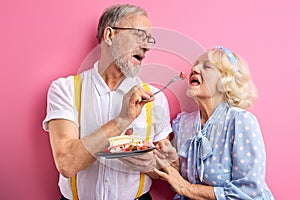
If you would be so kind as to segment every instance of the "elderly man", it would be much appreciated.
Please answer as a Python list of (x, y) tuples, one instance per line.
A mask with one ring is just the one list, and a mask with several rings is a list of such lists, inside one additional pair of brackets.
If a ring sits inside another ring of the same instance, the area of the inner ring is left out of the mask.
[(98, 200), (137, 199), (151, 199), (149, 192), (152, 182), (149, 176), (155, 167), (155, 161), (152, 151), (139, 157), (126, 160), (112, 159), (97, 157), (96, 153), (107, 147), (108, 138), (124, 134), (129, 127), (136, 134), (148, 139), (154, 143), (166, 138), (171, 131), (168, 102), (163, 93), (156, 95), (154, 100), (153, 93), (158, 90), (151, 85), (143, 84), (138, 75), (143, 60), (150, 49), (155, 43), (155, 39), (151, 36), (150, 21), (145, 10), (136, 6), (126, 4), (112, 6), (106, 9), (99, 20), (97, 38), (101, 47), (101, 56), (92, 69), (85, 71), (78, 76), (71, 76), (53, 81), (48, 92), (47, 115), (43, 122), (44, 129), (49, 132), (51, 145), (56, 166), (60, 174), (59, 185), (62, 195), (62, 199)]

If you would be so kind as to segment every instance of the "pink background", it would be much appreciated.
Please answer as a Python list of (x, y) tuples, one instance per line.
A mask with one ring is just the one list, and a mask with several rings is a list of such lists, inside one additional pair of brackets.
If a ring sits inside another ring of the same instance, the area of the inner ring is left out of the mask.
[[(1, 82), (1, 110), (0, 114), (1, 124), (0, 157), (1, 163), (0, 178), (1, 176), (0, 199), (40, 199), (49, 200), (58, 199), (59, 195), (57, 184), (57, 172), (55, 168), (49, 143), (48, 134), (42, 130), (41, 123), (45, 116), (46, 106), (46, 93), (51, 81), (59, 77), (76, 73), (85, 56), (91, 51), (96, 44), (95, 36), (98, 19), (103, 9), (112, 4), (125, 2), (121, 1), (80, 0), (76, 1), (67, 0), (63, 1), (14, 0), (0, 2), (1, 35), (0, 39), (2, 77)], [(178, 1), (169, 0), (161, 1), (133, 1), (126, 2), (139, 5), (148, 10), (153, 26), (172, 29), (180, 32), (192, 38), (205, 47), (212, 47), (216, 45), (223, 45), (238, 53), (247, 60), (260, 95), (252, 110), (260, 121), (267, 152), (267, 182), (276, 199), (295, 199), (298, 194), (300, 172), (299, 155), (299, 122), (300, 114), (298, 105), (300, 101), (300, 95), (298, 85), (300, 68), (299, 63), (299, 50), (300, 40), (299, 21), (300, 17), (299, 4), (296, 0), (274, 1), (268, 0), (240, 1), (236, 0), (220, 1), (206, 1), (202, 0)], [(156, 182), (152, 191), (156, 199), (170, 199), (170, 194), (166, 185)], [(161, 56), (151, 57), (151, 52), (149, 58), (178, 68), (178, 60), (165, 60), (169, 57)], [(168, 95), (171, 102), (176, 102), (172, 95)], [(157, 194), (166, 194), (165, 198)]]

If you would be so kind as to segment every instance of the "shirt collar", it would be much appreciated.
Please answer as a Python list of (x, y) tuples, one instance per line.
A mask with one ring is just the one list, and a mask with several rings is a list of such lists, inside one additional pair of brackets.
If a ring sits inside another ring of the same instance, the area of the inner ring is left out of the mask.
[(133, 86), (137, 85), (141, 86), (142, 84), (142, 82), (140, 78), (139, 77), (135, 77), (133, 78), (125, 78), (121, 83), (117, 89), (117, 90), (121, 90), (122, 92), (127, 93)]
[[(92, 77), (96, 88), (99, 94), (99, 95), (103, 95), (112, 91), (110, 89), (107, 85), (101, 76), (99, 75), (98, 70), (98, 60), (94, 65), (93, 72), (91, 73), (93, 73)], [(142, 86), (142, 82), (140, 78), (139, 77), (136, 77), (132, 78), (125, 78), (121, 83), (116, 90), (116, 91), (120, 91), (124, 93), (127, 93), (133, 86), (138, 85)]]

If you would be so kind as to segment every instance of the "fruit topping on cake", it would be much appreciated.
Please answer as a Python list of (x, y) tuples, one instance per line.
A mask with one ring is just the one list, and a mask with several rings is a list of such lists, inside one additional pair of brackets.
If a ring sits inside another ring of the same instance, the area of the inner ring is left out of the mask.
[(121, 136), (118, 136), (110, 138), (109, 137), (110, 146), (104, 151), (107, 152), (113, 153), (128, 152), (137, 151), (141, 150), (145, 150), (152, 146), (150, 143), (145, 141), (144, 138), (141, 137), (136, 135), (125, 135)]

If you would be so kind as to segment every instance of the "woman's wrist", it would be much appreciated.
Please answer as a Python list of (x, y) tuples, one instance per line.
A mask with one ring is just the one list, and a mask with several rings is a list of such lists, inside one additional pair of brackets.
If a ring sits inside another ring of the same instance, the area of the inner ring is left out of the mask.
[(189, 190), (191, 188), (192, 184), (185, 180), (184, 180), (181, 186), (180, 187), (180, 191), (178, 191), (179, 194), (183, 196), (188, 196), (186, 195), (190, 193)]

